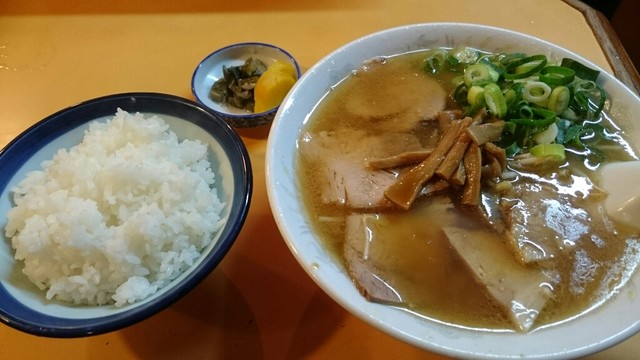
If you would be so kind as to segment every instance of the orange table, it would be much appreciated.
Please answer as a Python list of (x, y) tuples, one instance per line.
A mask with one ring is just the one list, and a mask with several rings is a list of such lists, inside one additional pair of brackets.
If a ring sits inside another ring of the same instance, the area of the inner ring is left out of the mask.
[[(449, 21), (478, 23), (507, 28), (536, 36), (574, 51), (617, 75), (631, 86), (637, 86), (637, 76), (616, 39), (600, 16), (572, 0), (436, 0), (386, 0), (236, 0), (220, 4), (210, 0), (70, 1), (15, 2), (0, 0), (0, 148), (33, 123), (58, 110), (85, 100), (114, 93), (138, 91), (163, 92), (191, 98), (190, 78), (197, 63), (213, 50), (235, 42), (258, 41), (277, 44), (296, 56), (304, 70), (341, 45), (371, 32), (412, 23)], [(41, 338), (21, 333), (6, 326), (0, 326), (0, 359), (293, 359), (434, 359), (443, 358), (393, 339), (347, 313), (320, 290), (296, 263), (278, 232), (267, 201), (264, 174), (264, 158), (268, 128), (240, 131), (252, 159), (255, 187), (248, 219), (236, 243), (219, 267), (197, 288), (177, 303), (155, 316), (123, 330), (92, 337), (76, 339)], [(640, 349), (640, 334), (592, 358), (597, 359), (626, 359)]]

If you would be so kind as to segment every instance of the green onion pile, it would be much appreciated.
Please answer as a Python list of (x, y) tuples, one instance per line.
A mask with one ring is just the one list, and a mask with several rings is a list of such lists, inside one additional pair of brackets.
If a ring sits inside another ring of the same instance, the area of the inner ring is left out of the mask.
[(597, 82), (599, 72), (569, 58), (563, 58), (560, 64), (551, 63), (545, 55), (528, 55), (521, 53), (508, 53), (488, 54), (469, 47), (462, 47), (452, 49), (438, 48), (429, 51), (423, 63), (426, 73), (439, 74), (446, 71), (454, 73), (452, 98), (463, 110), (466, 116), (473, 116), (484, 108), (493, 116), (507, 122), (498, 145), (504, 148), (510, 157), (522, 154), (551, 157), (561, 161), (565, 159), (565, 150), (570, 149), (599, 163), (604, 160), (595, 145), (599, 139), (607, 138), (607, 133), (599, 123), (607, 98), (605, 91)]

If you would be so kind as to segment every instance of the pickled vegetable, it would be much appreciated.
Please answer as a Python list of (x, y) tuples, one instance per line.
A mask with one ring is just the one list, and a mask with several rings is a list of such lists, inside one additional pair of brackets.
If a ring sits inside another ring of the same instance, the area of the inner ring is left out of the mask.
[(223, 65), (223, 77), (214, 83), (210, 92), (210, 98), (217, 103), (224, 103), (240, 109), (245, 109), (250, 111), (254, 111), (254, 89), (258, 80), (263, 73), (267, 70), (267, 66), (261, 60), (251, 57), (245, 60), (244, 65), (227, 67)]
[(255, 106), (254, 110), (256, 113), (270, 110), (278, 106), (282, 101), (296, 81), (297, 74), (296, 70), (292, 65), (285, 63), (276, 61), (275, 63), (271, 64), (258, 80), (254, 90)]

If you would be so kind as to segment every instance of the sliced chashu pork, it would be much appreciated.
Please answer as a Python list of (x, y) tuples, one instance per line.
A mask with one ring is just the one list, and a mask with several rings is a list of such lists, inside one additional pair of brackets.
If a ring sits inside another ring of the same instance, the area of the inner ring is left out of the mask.
[[(367, 120), (379, 130), (394, 131), (406, 131), (415, 127), (423, 120), (437, 119), (438, 113), (444, 109), (446, 105), (447, 93), (438, 81), (418, 70), (414, 71), (408, 75), (398, 76), (398, 72), (388, 71), (387, 67), (404, 67), (408, 65), (397, 62), (388, 62), (383, 58), (377, 58), (367, 62), (352, 75), (358, 77), (360, 81), (354, 82), (353, 88), (343, 92), (345, 99), (345, 108), (349, 113)], [(352, 86), (349, 82), (344, 86)]]
[[(443, 271), (444, 265), (440, 263), (447, 257), (437, 251), (438, 246), (424, 246), (428, 239), (440, 238), (435, 232), (440, 232), (439, 226), (454, 222), (453, 205), (450, 199), (444, 196), (437, 196), (415, 208), (401, 221), (397, 221), (393, 216), (373, 214), (353, 214), (347, 217), (344, 246), (343, 250), (347, 271), (362, 295), (370, 301), (401, 306), (408, 305), (405, 298), (407, 294), (400, 293), (401, 289), (409, 289), (424, 286), (429, 271)], [(415, 270), (410, 272), (397, 272), (398, 262)], [(388, 232), (388, 228), (395, 228), (393, 238), (389, 238), (384, 235)], [(431, 218), (435, 216), (439, 219), (433, 223), (425, 223), (424, 218)], [(380, 242), (394, 242), (393, 246), (385, 246)], [(446, 241), (441, 244), (444, 252)]]
[[(594, 231), (608, 231), (607, 225), (597, 226), (596, 222), (602, 222), (602, 217), (597, 214), (597, 203), (590, 200), (594, 197), (602, 196), (602, 193), (582, 178), (568, 176), (565, 180), (544, 181), (539, 178), (531, 178), (523, 177), (515, 184), (511, 195), (506, 196), (500, 201), (501, 217), (504, 222), (507, 237), (523, 263), (530, 263), (551, 260), (558, 257), (561, 253), (573, 249), (575, 244), (583, 239), (588, 241)], [(594, 212), (596, 216), (591, 216), (589, 212)]]
[(496, 301), (504, 307), (518, 330), (527, 331), (532, 327), (538, 315), (545, 305), (551, 295), (551, 288), (547, 285), (554, 281), (555, 275), (540, 268), (523, 266), (516, 260), (508, 249), (494, 233), (486, 231), (476, 231), (455, 227), (445, 226), (443, 229), (452, 246), (468, 266), (476, 278)]
[(305, 134), (299, 144), (300, 154), (314, 164), (318, 177), (322, 178), (325, 185), (321, 197), (323, 202), (329, 204), (343, 205), (356, 209), (381, 208), (393, 206), (384, 195), (385, 190), (395, 181), (397, 174), (391, 170), (377, 169), (372, 169), (368, 166), (367, 159), (374, 158), (383, 158), (399, 154), (403, 152), (424, 150), (415, 135), (389, 132), (375, 136), (367, 135), (363, 130), (348, 130), (326, 131), (315, 133), (310, 132)]

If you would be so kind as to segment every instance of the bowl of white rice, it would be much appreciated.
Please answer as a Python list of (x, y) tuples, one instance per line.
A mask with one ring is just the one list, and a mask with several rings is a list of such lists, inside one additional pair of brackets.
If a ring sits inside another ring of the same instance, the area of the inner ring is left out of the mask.
[(78, 337), (110, 332), (143, 320), (165, 308), (190, 291), (210, 273), (229, 251), (241, 229), (247, 215), (253, 186), (250, 160), (242, 140), (224, 120), (192, 101), (171, 95), (151, 93), (126, 93), (93, 99), (55, 113), (32, 126), (0, 151), (0, 237), (0, 321), (26, 333), (51, 337)]

